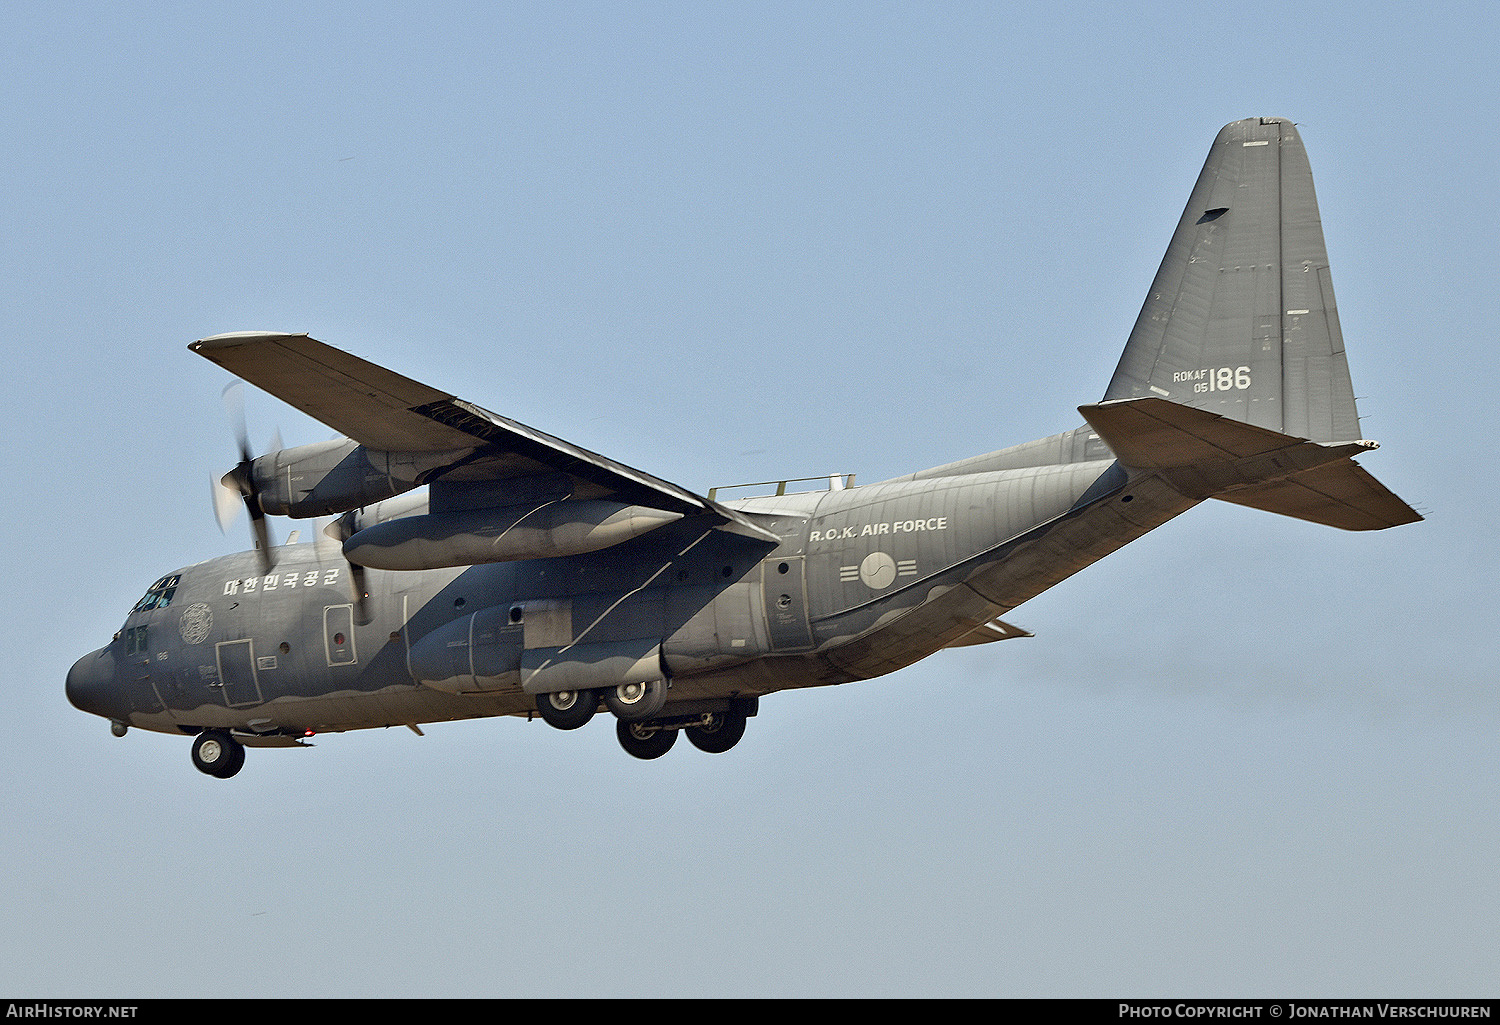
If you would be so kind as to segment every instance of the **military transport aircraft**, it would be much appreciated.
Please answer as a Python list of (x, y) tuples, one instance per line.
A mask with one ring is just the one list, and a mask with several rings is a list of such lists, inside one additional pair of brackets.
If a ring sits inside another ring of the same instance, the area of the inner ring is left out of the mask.
[[(191, 759), (202, 772), (225, 779), (242, 768), (245, 746), (300, 746), (317, 733), (502, 715), (535, 716), (564, 731), (580, 728), (604, 706), (627, 753), (644, 759), (664, 755), (682, 731), (702, 751), (725, 752), (739, 741), (764, 694), (879, 677), (947, 648), (1025, 635), (1000, 619), (1023, 602), (1209, 497), (1350, 530), (1381, 529), (1421, 519), (1351, 458), (1377, 446), (1361, 436), (1309, 166), (1294, 124), (1279, 117), (1229, 123), (1218, 135), (1102, 401), (1079, 407), (1086, 427), (887, 481), (855, 486), (853, 476), (773, 483), (774, 494), (733, 499), (696, 493), (558, 439), (302, 335), (234, 332), (193, 342), (188, 348), (343, 433), (345, 439), (251, 454), (222, 478), (233, 509), (243, 500), (255, 526), (256, 549), (166, 573), (148, 588), (111, 642), (73, 665), (65, 689), (74, 706), (108, 719), (118, 736), (131, 726), (192, 737)], [(265, 516), (335, 517), (307, 543), (271, 546)]]

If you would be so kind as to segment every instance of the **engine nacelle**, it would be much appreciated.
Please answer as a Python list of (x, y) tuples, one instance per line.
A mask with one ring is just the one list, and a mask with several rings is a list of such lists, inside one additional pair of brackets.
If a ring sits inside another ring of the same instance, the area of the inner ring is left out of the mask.
[(681, 518), (679, 513), (601, 500), (555, 500), (543, 504), (410, 515), (375, 523), (356, 532), (343, 543), (344, 555), (353, 563), (375, 569), (414, 570), (578, 555), (614, 546)]
[(342, 544), (355, 534), (379, 523), (405, 517), (428, 514), (430, 510), (430, 495), (425, 491), (405, 494), (348, 511), (324, 528), (325, 534)]
[[(340, 439), (279, 450), (254, 459), (249, 468), (260, 507), (268, 514), (304, 518), (335, 514), (379, 502), (417, 487), (428, 472), (450, 465), (469, 454), (472, 450), (440, 452), (387, 452), (370, 450), (351, 439)], [(223, 481), (227, 486), (236, 487), (232, 473)]]

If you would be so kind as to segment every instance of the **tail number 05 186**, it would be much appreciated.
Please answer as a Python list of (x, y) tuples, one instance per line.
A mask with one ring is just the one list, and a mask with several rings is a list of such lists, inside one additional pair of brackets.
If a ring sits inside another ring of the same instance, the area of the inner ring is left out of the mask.
[(1251, 370), (1247, 365), (1234, 368), (1222, 367), (1209, 369), (1204, 372), (1204, 378), (1193, 385), (1195, 393), (1202, 393), (1248, 389), (1251, 384)]

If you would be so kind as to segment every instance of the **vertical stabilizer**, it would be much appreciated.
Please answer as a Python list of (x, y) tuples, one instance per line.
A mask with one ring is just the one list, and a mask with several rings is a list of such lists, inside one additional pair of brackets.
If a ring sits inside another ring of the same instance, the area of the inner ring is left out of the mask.
[(1105, 395), (1105, 401), (1156, 396), (1295, 437), (1321, 442), (1358, 440), (1360, 431), (1309, 164), (1300, 137), (1291, 121), (1269, 117), (1243, 120), (1224, 126), (1215, 141)]

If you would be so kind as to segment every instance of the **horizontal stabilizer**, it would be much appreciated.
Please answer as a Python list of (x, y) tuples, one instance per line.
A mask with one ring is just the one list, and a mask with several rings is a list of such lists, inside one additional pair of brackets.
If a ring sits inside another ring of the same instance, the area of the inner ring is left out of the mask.
[(1180, 493), (1196, 499), (1216, 498), (1348, 530), (1382, 529), (1422, 519), (1418, 514), (1353, 461), (1352, 456), (1378, 446), (1373, 442), (1318, 443), (1259, 427), (1204, 410), (1153, 397), (1112, 401), (1079, 408), (1124, 467), (1155, 472)]
[[(1317, 450), (1327, 452), (1326, 447), (1204, 410), (1186, 406), (1164, 399), (1151, 397), (1104, 402), (1079, 408), (1083, 415), (1124, 465), (1138, 469), (1163, 469), (1250, 458), (1310, 445)], [(1358, 451), (1372, 447), (1372, 443), (1358, 442), (1338, 447)]]
[(970, 646), (1008, 639), (1035, 636), (1031, 632), (996, 618), (947, 645), (948, 648)]
[(1302, 472), (1287, 479), (1215, 496), (1225, 501), (1347, 530), (1378, 530), (1422, 520), (1421, 516), (1351, 459), (1344, 460)]

